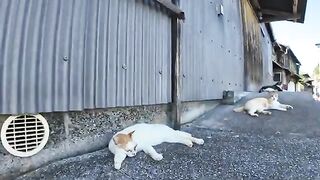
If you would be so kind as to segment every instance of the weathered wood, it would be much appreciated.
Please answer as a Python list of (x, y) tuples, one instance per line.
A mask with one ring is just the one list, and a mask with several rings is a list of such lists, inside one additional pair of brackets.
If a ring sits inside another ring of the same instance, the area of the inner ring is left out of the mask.
[(302, 15), (295, 13), (297, 14), (294, 14), (289, 12), (281, 11), (266, 9), (261, 9), (261, 12), (264, 14), (272, 15), (282, 17), (293, 18), (291, 17), (298, 18)]
[(293, 0), (293, 14), (296, 15), (297, 14), (298, 4), (298, 0)]
[[(259, 18), (260, 22), (271, 22), (272, 20), (277, 21), (287, 20), (297, 22), (303, 23), (304, 21), (305, 12), (306, 8), (307, 0), (280, 0), (282, 1), (276, 0), (250, 0), (250, 3), (253, 8), (255, 12), (257, 17)], [(267, 18), (267, 20), (263, 19)]]
[(255, 91), (259, 89), (262, 85), (263, 80), (264, 76), (260, 73), (263, 72), (263, 55), (262, 57), (263, 50), (261, 42), (261, 31), (258, 18), (257, 18), (251, 5), (249, 0), (241, 0), (241, 7), (243, 23), (244, 57), (245, 61), (244, 62), (244, 91)]
[[(181, 72), (181, 51), (180, 47), (181, 43), (180, 44), (181, 34), (181, 24), (180, 20), (176, 18), (172, 18), (172, 48), (172, 115), (173, 125), (174, 129), (180, 129), (181, 123), (181, 80), (180, 76)], [(174, 5), (179, 5), (179, 0), (173, 0)]]
[(251, 4), (253, 5), (254, 9), (256, 9), (260, 10), (261, 8), (259, 3), (258, 0), (251, 0)]
[(295, 21), (299, 18), (295, 17), (264, 17), (263, 20), (262, 20), (259, 22), (268, 23), (276, 21), (281, 21), (290, 20)]

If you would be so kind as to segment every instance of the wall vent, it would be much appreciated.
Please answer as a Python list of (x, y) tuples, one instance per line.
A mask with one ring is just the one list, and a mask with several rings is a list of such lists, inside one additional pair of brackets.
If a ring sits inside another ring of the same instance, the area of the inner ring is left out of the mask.
[(46, 144), (48, 140), (49, 134), (49, 128), (48, 124), (46, 120), (42, 115), (38, 114), (39, 115), (27, 115), (11, 116), (7, 118), (2, 127), (1, 132), (1, 141), (4, 147), (7, 151), (13, 155), (21, 157), (28, 157), (34, 155), (40, 151)]

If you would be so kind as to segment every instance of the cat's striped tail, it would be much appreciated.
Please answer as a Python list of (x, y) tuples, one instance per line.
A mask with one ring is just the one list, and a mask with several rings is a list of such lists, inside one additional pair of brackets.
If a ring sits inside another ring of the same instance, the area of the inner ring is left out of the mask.
[(244, 110), (244, 106), (240, 106), (242, 107), (234, 108), (233, 111), (236, 112), (243, 112)]

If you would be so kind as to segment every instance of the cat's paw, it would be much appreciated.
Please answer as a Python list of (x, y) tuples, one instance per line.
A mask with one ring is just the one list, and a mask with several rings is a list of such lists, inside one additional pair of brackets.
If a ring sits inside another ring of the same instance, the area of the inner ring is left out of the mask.
[(293, 109), (293, 106), (289, 105), (287, 105), (287, 109)]
[(187, 143), (186, 141), (186, 145), (189, 147), (192, 147), (193, 145), (192, 141), (188, 141)]
[(194, 142), (200, 145), (203, 145), (204, 144), (204, 140), (202, 139), (198, 139)]
[(115, 169), (119, 170), (121, 167), (121, 163), (115, 163), (114, 166)]
[(249, 114), (253, 117), (259, 117), (259, 115), (257, 114)]
[(157, 161), (159, 161), (163, 159), (163, 155), (161, 154), (155, 154), (157, 155), (153, 155), (152, 158)]

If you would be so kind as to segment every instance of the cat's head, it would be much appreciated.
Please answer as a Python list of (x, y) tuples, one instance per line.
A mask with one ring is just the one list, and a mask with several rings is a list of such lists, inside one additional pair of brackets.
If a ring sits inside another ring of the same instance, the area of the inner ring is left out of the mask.
[(113, 140), (116, 146), (124, 150), (127, 156), (132, 157), (136, 155), (137, 151), (137, 143), (134, 142), (132, 138), (134, 131), (133, 131), (128, 134), (124, 134), (120, 133), (113, 137)]
[(274, 92), (270, 92), (269, 95), (270, 97), (268, 98), (272, 101), (278, 101), (278, 93)]

